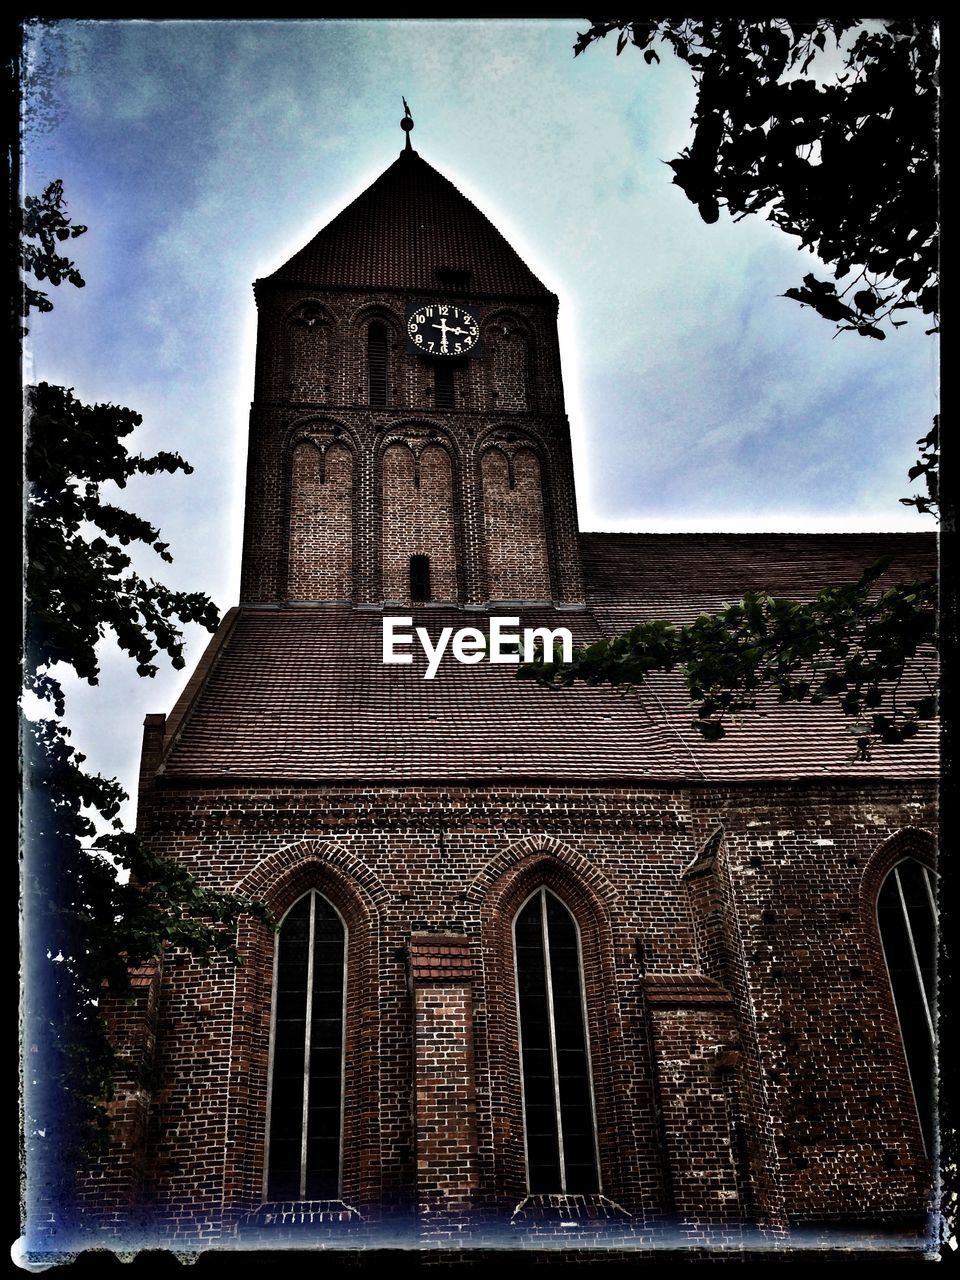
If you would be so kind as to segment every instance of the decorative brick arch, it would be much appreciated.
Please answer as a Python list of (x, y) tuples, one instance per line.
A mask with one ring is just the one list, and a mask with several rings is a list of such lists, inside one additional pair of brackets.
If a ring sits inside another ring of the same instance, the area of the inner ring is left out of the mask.
[(566, 866), (577, 880), (592, 891), (595, 911), (604, 912), (606, 904), (615, 904), (620, 899), (619, 891), (589, 860), (555, 837), (536, 833), (513, 843), (490, 860), (475, 878), (464, 897), (465, 902), (477, 904), (483, 910), (490, 902), (495, 886), (510, 872), (527, 865), (530, 858), (550, 858)]
[(914, 858), (929, 869), (936, 871), (937, 851), (936, 840), (930, 832), (921, 828), (908, 827), (896, 832), (881, 844), (868, 859), (862, 875), (860, 889), (861, 909), (865, 922), (875, 925), (877, 896), (886, 877), (897, 863), (907, 858)]
[[(266, 904), (279, 920), (304, 893), (314, 888), (332, 903), (344, 920), (348, 931), (347, 960), (343, 1137), (343, 1200), (363, 1212), (365, 1207), (377, 1204), (381, 1193), (378, 1121), (379, 1076), (376, 1029), (379, 1021), (378, 994), (380, 920), (389, 895), (373, 872), (347, 849), (332, 841), (302, 840), (268, 855), (235, 886), (235, 891)], [(237, 945), (244, 962), (236, 972), (223, 1202), (225, 1216), (243, 1216), (264, 1200), (269, 1047), (272, 998), (274, 935), (257, 920), (247, 915), (241, 921)]]
[(364, 330), (367, 324), (374, 320), (380, 320), (389, 325), (393, 328), (395, 337), (399, 338), (403, 331), (403, 315), (385, 302), (376, 301), (363, 304), (355, 309), (350, 315), (347, 322), (349, 327), (356, 332)]
[(355, 427), (330, 414), (312, 412), (288, 423), (285, 429), (282, 446), (285, 459), (289, 459), (290, 452), (300, 440), (307, 439), (320, 434), (329, 434), (351, 449), (358, 456), (362, 449), (360, 437)]
[(529, 422), (524, 421), (523, 426), (519, 426), (507, 417), (495, 420), (478, 432), (473, 443), (473, 453), (477, 458), (488, 448), (502, 438), (512, 437), (516, 448), (528, 448), (535, 452), (538, 458), (545, 467), (549, 466), (550, 448), (541, 431), (536, 430)]
[(603, 1193), (618, 1202), (630, 1196), (640, 1184), (637, 1138), (623, 1122), (628, 1079), (615, 952), (615, 921), (619, 923), (620, 895), (604, 875), (584, 857), (553, 836), (533, 835), (511, 845), (487, 863), (465, 894), (479, 915), (484, 996), (477, 1018), (476, 1046), (479, 1088), (489, 1090), (493, 1130), (479, 1136), (481, 1181), (492, 1204), (512, 1207), (526, 1195), (526, 1183), (519, 1046), (515, 986), (513, 924), (516, 913), (534, 890), (545, 885), (571, 911), (579, 930)]

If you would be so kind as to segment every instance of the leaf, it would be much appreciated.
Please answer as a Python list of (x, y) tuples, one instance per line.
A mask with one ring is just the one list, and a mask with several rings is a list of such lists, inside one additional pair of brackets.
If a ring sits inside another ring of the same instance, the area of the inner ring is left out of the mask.
[(857, 291), (853, 296), (854, 303), (860, 311), (873, 315), (880, 303), (880, 299), (876, 293), (871, 289)]
[(647, 49), (643, 54), (645, 62), (649, 65), (654, 62), (660, 63), (660, 59), (655, 50)]

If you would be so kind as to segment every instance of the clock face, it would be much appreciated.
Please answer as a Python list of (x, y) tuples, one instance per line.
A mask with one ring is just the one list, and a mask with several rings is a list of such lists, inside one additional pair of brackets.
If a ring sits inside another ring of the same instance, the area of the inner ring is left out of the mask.
[(442, 303), (427, 303), (408, 309), (407, 315), (408, 349), (429, 357), (462, 357), (477, 353), (479, 334), (479, 322), (469, 310), (454, 304)]

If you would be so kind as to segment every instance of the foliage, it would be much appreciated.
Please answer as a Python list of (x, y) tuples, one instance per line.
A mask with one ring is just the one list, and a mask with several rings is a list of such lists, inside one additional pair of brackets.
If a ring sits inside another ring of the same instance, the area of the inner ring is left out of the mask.
[(926, 496), (918, 495), (898, 500), (903, 504), (916, 506), (920, 513), (931, 513), (939, 518), (940, 511), (939, 494), (939, 414), (934, 419), (931, 431), (916, 442), (920, 447), (920, 456), (907, 475), (911, 481), (923, 475), (927, 491)]
[(706, 740), (717, 740), (725, 733), (724, 720), (728, 714), (755, 708), (760, 690), (773, 689), (782, 703), (808, 701), (816, 704), (835, 697), (846, 715), (865, 721), (857, 725), (859, 756), (868, 758), (871, 737), (896, 744), (916, 735), (920, 722), (936, 715), (936, 698), (932, 684), (922, 698), (897, 703), (906, 665), (929, 649), (935, 639), (935, 586), (927, 580), (876, 592), (874, 586), (890, 565), (887, 556), (868, 569), (855, 584), (821, 589), (810, 603), (778, 598), (762, 592), (746, 594), (739, 602), (715, 614), (703, 613), (689, 626), (674, 626), (662, 620), (645, 622), (622, 634), (573, 651), (572, 662), (542, 660), (520, 667), (520, 675), (557, 688), (581, 680), (589, 684), (640, 685), (649, 673), (681, 668), (691, 700), (698, 704), (694, 723)]
[[(838, 294), (836, 283), (808, 274), (784, 295), (812, 308), (842, 329), (883, 340), (885, 323), (900, 327), (914, 308), (936, 323), (938, 310), (937, 147), (937, 43), (932, 20), (899, 19), (865, 30), (857, 19), (788, 20), (717, 17), (596, 21), (576, 40), (575, 55), (615, 30), (619, 55), (628, 44), (643, 50), (646, 63), (660, 62), (657, 48), (671, 52), (692, 68), (697, 90), (693, 141), (670, 164), (676, 182), (708, 223), (716, 222), (724, 206), (737, 219), (759, 211), (833, 270), (834, 280), (847, 282)], [(828, 39), (841, 50), (843, 74), (823, 73)]]
[[(136, 572), (127, 549), (141, 543), (169, 563), (168, 547), (152, 524), (106, 499), (104, 485), (123, 489), (132, 476), (192, 470), (178, 454), (161, 452), (149, 457), (129, 452), (125, 442), (142, 420), (133, 410), (109, 404), (84, 405), (66, 388), (42, 384), (27, 389), (24, 686), (55, 714), (23, 721), (23, 916), (25, 1129), (31, 1197), (55, 1206), (61, 1219), (68, 1218), (76, 1167), (107, 1133), (103, 1103), (118, 1069), (142, 1082), (143, 1064), (122, 1061), (110, 1043), (100, 1013), (101, 997), (130, 995), (129, 969), (156, 959), (166, 947), (181, 948), (197, 959), (237, 961), (234, 927), (244, 910), (271, 920), (265, 908), (233, 894), (205, 888), (177, 863), (157, 857), (138, 836), (124, 831), (117, 816), (126, 796), (116, 781), (87, 773), (64, 722), (65, 696), (55, 670), (62, 664), (93, 685), (99, 678), (98, 644), (109, 636), (135, 661), (139, 675), (152, 676), (161, 650), (176, 668), (184, 667), (182, 625), (195, 622), (212, 631), (218, 624), (217, 608), (205, 594), (177, 592)], [(39, 281), (84, 283), (73, 265), (57, 253), (57, 243), (85, 228), (67, 228), (60, 182), (51, 184), (40, 199), (27, 198), (23, 214), (23, 263)], [(23, 309), (50, 310), (49, 298), (27, 287)]]
[(54, 702), (58, 716), (64, 713), (62, 690), (48, 668), (65, 662), (92, 685), (97, 683), (99, 668), (95, 646), (109, 627), (121, 649), (136, 661), (138, 674), (152, 676), (158, 670), (152, 660), (162, 648), (176, 669), (184, 667), (180, 623), (195, 622), (215, 631), (218, 611), (206, 595), (175, 592), (134, 572), (123, 548), (138, 541), (149, 546), (166, 562), (172, 561), (166, 544), (159, 540), (159, 531), (141, 518), (103, 499), (101, 486), (108, 481), (123, 489), (131, 475), (193, 470), (179, 455), (161, 452), (151, 457), (129, 454), (122, 441), (143, 421), (138, 413), (114, 405), (81, 405), (68, 389), (42, 383), (26, 392), (29, 418), (25, 473), (28, 482), (27, 561), (26, 684), (33, 692)]
[(236, 962), (235, 926), (239, 913), (257, 908), (239, 896), (205, 889), (183, 867), (157, 857), (137, 836), (120, 830), (98, 835), (95, 815), (113, 821), (126, 796), (116, 781), (87, 773), (82, 767), (85, 757), (69, 744), (69, 729), (54, 719), (27, 720), (23, 737), (24, 799), (23, 925), (25, 1084), (25, 1122), (33, 1195), (56, 1205), (61, 1217), (68, 1216), (76, 1167), (107, 1137), (107, 1118), (101, 1100), (110, 1096), (113, 1077), (119, 1072), (143, 1084), (142, 1063), (126, 1061), (111, 1045), (100, 1017), (100, 1000), (106, 992), (121, 998), (131, 993), (129, 969), (155, 960), (165, 946), (184, 948), (200, 960), (219, 957)]
[[(575, 43), (575, 56), (616, 30), (618, 55), (630, 45), (642, 50), (646, 64), (660, 63), (659, 50), (672, 53), (691, 68), (697, 91), (692, 143), (669, 163), (678, 184), (708, 223), (715, 223), (724, 206), (736, 219), (760, 212), (833, 270), (833, 282), (808, 274), (784, 295), (814, 309), (842, 330), (881, 340), (913, 310), (934, 318), (928, 333), (936, 332), (938, 303), (936, 31), (932, 21), (903, 19), (868, 26), (855, 19), (790, 20), (713, 17), (594, 21)], [(760, 591), (682, 628), (657, 620), (576, 651), (570, 664), (543, 661), (520, 668), (520, 675), (558, 688), (574, 681), (639, 685), (650, 672), (681, 669), (695, 709), (695, 725), (709, 741), (723, 736), (725, 715), (754, 707), (761, 690), (773, 690), (781, 702), (821, 701), (835, 696), (846, 715), (858, 719), (858, 754), (868, 756), (871, 740), (902, 743), (935, 714), (935, 690), (907, 705), (897, 699), (906, 666), (935, 641), (937, 589), (934, 578), (877, 589), (885, 563), (869, 568), (856, 584), (823, 588), (810, 603), (779, 599)], [(939, 513), (937, 419), (909, 476), (924, 479), (927, 494), (900, 499), (920, 512)], [(828, 39), (839, 52), (842, 74), (826, 69)]]
[[(57, 180), (47, 186), (40, 197), (27, 195), (20, 211), (20, 253), (22, 270), (39, 281), (47, 281), (55, 287), (66, 280), (78, 287), (84, 287), (85, 283), (74, 262), (57, 251), (57, 244), (86, 233), (87, 229), (84, 225), (71, 225), (66, 213), (62, 181)], [(26, 318), (32, 309), (47, 313), (54, 308), (46, 293), (24, 281), (20, 313)]]

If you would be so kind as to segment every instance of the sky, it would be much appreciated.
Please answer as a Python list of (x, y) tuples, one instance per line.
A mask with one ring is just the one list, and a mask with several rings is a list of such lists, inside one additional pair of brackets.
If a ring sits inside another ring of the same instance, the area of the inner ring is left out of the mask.
[[(694, 92), (688, 69), (670, 58), (650, 67), (629, 47), (619, 59), (609, 38), (574, 60), (572, 46), (584, 20), (147, 21), (128, 19), (27, 27), (22, 190), (33, 193), (62, 178), (70, 217), (90, 229), (68, 245), (88, 284), (52, 290), (53, 312), (31, 319), (24, 377), (73, 387), (79, 399), (128, 405), (144, 416), (134, 441), (139, 451), (176, 450), (192, 462), (193, 475), (143, 477), (127, 486), (121, 502), (160, 526), (175, 564), (138, 557), (138, 569), (180, 589), (207, 591), (223, 611), (237, 601), (246, 440), (256, 331), (252, 281), (275, 270), (392, 163), (403, 145), (401, 95), (411, 104), (414, 148), (479, 206), (560, 300), (561, 353), (574, 450), (581, 528), (610, 530), (885, 530), (933, 527), (897, 500), (915, 490), (905, 477), (937, 406), (937, 346), (914, 321), (883, 343), (844, 333), (781, 295), (817, 262), (760, 217), (706, 226), (663, 164), (689, 143)], [(207, 643), (205, 631), (189, 628), (186, 669), (145, 680), (104, 641), (100, 686), (69, 685), (68, 720), (90, 766), (134, 788), (143, 714), (169, 710)]]

